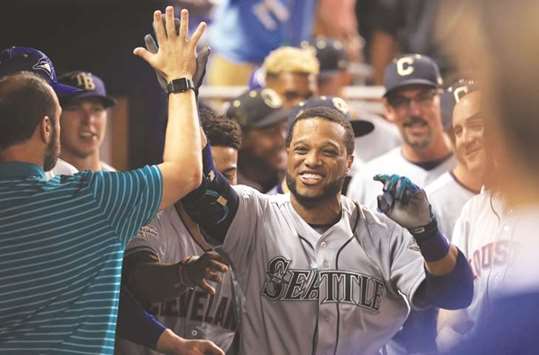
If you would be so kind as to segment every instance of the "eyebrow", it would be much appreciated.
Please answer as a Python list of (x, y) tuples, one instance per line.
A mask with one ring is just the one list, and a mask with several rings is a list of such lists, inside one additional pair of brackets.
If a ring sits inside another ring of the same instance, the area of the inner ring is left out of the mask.
[(466, 121), (477, 120), (483, 120), (482, 113), (483, 112), (478, 112), (476, 113), (471, 116), (467, 118), (466, 117)]
[[(325, 145), (329, 145), (337, 149), (341, 149), (340, 148), (339, 144), (336, 143), (330, 140), (331, 141), (327, 141), (321, 144), (321, 148), (324, 148)], [(301, 144), (309, 145), (310, 147), (310, 144), (305, 142), (305, 138), (301, 140), (296, 141), (291, 145), (295, 146)]]

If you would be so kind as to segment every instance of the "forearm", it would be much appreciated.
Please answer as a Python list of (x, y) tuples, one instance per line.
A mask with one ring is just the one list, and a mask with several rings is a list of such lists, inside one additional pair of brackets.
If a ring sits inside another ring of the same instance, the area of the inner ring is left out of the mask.
[(200, 226), (203, 233), (209, 243), (216, 244), (222, 244), (224, 238), (237, 211), (239, 201), (239, 197), (228, 182), (219, 171), (214, 168), (212, 159), (210, 146), (208, 144), (203, 151), (203, 168), (204, 176), (202, 184), (194, 191), (185, 197), (182, 201), (186, 211), (193, 220)]
[(418, 292), (416, 293), (414, 301), (415, 305), (425, 306), (429, 305), (446, 309), (454, 309), (465, 308), (471, 303), (473, 296), (473, 276), (472, 271), (464, 255), (456, 248), (452, 245), (452, 249), (457, 250), (456, 261), (453, 268), (447, 273), (440, 275), (435, 275), (426, 270), (426, 277)]
[(124, 271), (126, 284), (130, 291), (134, 293), (137, 298), (146, 302), (160, 302), (170, 298), (174, 298), (188, 289), (182, 281), (180, 277), (180, 271), (181, 263), (171, 264), (160, 264), (156, 256), (147, 251), (141, 251), (125, 257)]
[(172, 204), (189, 192), (196, 188), (200, 183), (202, 175), (202, 160), (200, 154), (201, 146), (200, 128), (197, 111), (195, 96), (192, 90), (187, 90), (186, 92), (170, 94), (168, 100), (168, 121), (166, 131), (163, 158), (163, 162), (160, 166), (162, 172), (164, 176), (164, 189), (162, 207), (166, 207)]
[(144, 346), (155, 349), (159, 339), (165, 330), (165, 326), (160, 323), (157, 319), (146, 311), (144, 309), (124, 287), (122, 287), (120, 297), (120, 302), (118, 314), (117, 329), (118, 336)]

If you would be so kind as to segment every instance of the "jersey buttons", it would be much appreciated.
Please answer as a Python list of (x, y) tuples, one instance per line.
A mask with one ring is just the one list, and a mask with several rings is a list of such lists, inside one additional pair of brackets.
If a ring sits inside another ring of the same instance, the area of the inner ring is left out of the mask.
[(323, 248), (325, 248), (327, 245), (328, 244), (324, 241), (320, 243), (320, 247)]
[(198, 331), (193, 329), (191, 332), (192, 337), (193, 336), (197, 336), (198, 335)]

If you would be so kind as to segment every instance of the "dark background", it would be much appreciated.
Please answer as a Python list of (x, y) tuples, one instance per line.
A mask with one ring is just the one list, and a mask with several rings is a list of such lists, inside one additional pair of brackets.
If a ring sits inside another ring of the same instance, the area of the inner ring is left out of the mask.
[(152, 14), (154, 10), (164, 8), (163, 0), (0, 0), (0, 49), (12, 46), (22, 46), (33, 47), (43, 50), (53, 61), (58, 73), (73, 70), (84, 70), (93, 72), (104, 79), (109, 93), (115, 96), (126, 96), (129, 100), (129, 164), (131, 168), (146, 164), (159, 162), (161, 158), (163, 132), (165, 125), (165, 99), (157, 85), (153, 71), (145, 62), (132, 54), (133, 48), (143, 45), (143, 35), (151, 32)]

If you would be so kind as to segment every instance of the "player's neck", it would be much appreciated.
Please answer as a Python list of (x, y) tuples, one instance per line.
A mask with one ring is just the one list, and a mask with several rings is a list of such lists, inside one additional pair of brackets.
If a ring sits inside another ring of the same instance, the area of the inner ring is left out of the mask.
[(483, 177), (479, 174), (475, 174), (466, 169), (463, 165), (459, 163), (452, 172), (458, 183), (462, 185), (467, 189), (476, 193), (480, 191), (483, 184)]
[(342, 208), (340, 201), (340, 195), (322, 202), (311, 205), (300, 203), (292, 193), (291, 195), (291, 202), (294, 209), (303, 219), (303, 220), (309, 224), (323, 225), (332, 223), (340, 216)]
[(450, 144), (444, 135), (440, 135), (430, 146), (424, 149), (416, 149), (409, 145), (405, 143), (402, 147), (402, 153), (405, 159), (415, 163), (425, 162), (438, 160), (448, 156), (451, 152)]
[(62, 159), (74, 166), (80, 171), (87, 170), (94, 171), (98, 171), (102, 169), (99, 151), (97, 151), (93, 154), (91, 154), (85, 157), (81, 157), (72, 153), (68, 151), (62, 151), (61, 158)]

